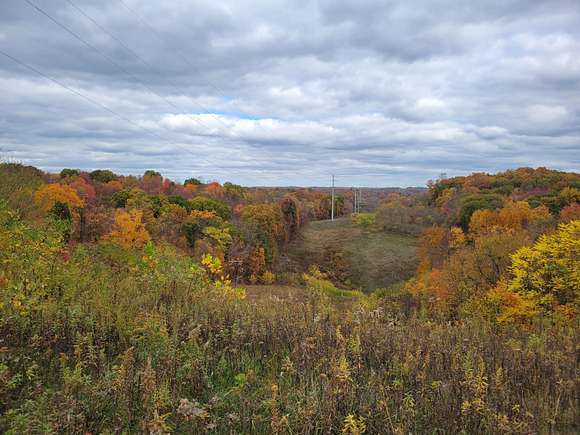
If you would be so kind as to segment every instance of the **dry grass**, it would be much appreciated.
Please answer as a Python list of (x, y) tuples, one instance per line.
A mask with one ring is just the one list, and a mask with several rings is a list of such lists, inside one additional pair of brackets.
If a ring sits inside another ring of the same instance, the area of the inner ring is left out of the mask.
[(307, 294), (305, 289), (301, 287), (286, 285), (248, 285), (243, 287), (247, 289), (246, 298), (249, 302), (265, 301), (278, 302), (284, 301), (285, 302), (304, 302), (307, 298)]

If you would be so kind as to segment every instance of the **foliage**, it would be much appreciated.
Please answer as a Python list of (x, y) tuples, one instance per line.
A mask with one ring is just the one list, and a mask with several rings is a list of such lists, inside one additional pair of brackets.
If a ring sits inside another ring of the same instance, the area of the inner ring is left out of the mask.
[(263, 248), (266, 256), (266, 262), (271, 265), (278, 253), (278, 244), (284, 233), (281, 210), (277, 204), (257, 204), (245, 207), (242, 212), (242, 222), (246, 225), (247, 237), (256, 247)]
[(56, 206), (62, 209), (62, 204), (67, 206), (69, 210), (77, 210), (84, 207), (84, 203), (78, 195), (75, 190), (67, 185), (55, 184), (46, 184), (37, 190), (34, 197), (35, 202), (39, 208), (45, 212), (52, 211), (56, 204), (61, 204), (61, 206)]
[(231, 209), (224, 203), (215, 199), (199, 196), (188, 201), (188, 209), (192, 211), (209, 211), (214, 213), (218, 216), (225, 220), (229, 219), (231, 216)]
[(195, 178), (189, 178), (185, 180), (184, 183), (185, 186), (190, 185), (201, 185), (202, 183), (199, 179)]
[(374, 226), (376, 221), (376, 213), (354, 213), (351, 218), (354, 224), (363, 228), (368, 229)]
[(33, 199), (35, 192), (42, 183), (42, 173), (37, 169), (30, 166), (25, 166), (18, 164), (0, 162), (0, 200), (6, 201), (15, 210), (17, 210), (27, 216), (35, 214), (35, 205)]
[(150, 236), (142, 221), (143, 214), (140, 210), (132, 209), (128, 212), (119, 208), (115, 213), (115, 221), (113, 229), (107, 236), (106, 239), (126, 249), (140, 249), (150, 240)]
[(117, 179), (117, 177), (112, 171), (108, 170), (97, 170), (91, 171), (89, 175), (92, 180), (103, 183), (107, 183), (113, 181)]
[(497, 194), (475, 194), (473, 195), (469, 195), (461, 199), (461, 208), (459, 214), (459, 222), (463, 229), (467, 231), (472, 214), (479, 210), (493, 210), (501, 207), (503, 200), (502, 196)]
[(80, 170), (78, 169), (74, 169), (64, 168), (60, 173), (60, 178), (65, 178), (69, 177), (78, 176), (80, 175)]
[(513, 261), (510, 270), (513, 277), (509, 284), (509, 290), (534, 300), (538, 306), (547, 311), (552, 311), (559, 305), (569, 305), (576, 313), (580, 308), (580, 220), (575, 220), (568, 223), (560, 225), (557, 232), (553, 234), (541, 236), (537, 242), (531, 247), (523, 247), (512, 256)]

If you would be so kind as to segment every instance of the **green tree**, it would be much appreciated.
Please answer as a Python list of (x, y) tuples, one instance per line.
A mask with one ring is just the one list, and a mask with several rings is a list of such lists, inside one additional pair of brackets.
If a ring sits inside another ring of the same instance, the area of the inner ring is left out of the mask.
[(201, 196), (198, 196), (188, 201), (187, 206), (188, 210), (207, 211), (211, 211), (223, 219), (228, 220), (231, 216), (231, 210), (229, 206), (222, 202), (217, 200)]

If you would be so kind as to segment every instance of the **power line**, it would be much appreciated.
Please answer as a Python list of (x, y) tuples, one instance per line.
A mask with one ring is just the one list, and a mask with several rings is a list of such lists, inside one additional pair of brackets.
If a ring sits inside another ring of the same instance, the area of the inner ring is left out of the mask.
[(108, 112), (135, 127), (144, 131), (148, 134), (163, 142), (176, 146), (193, 155), (201, 161), (210, 164), (216, 164), (204, 159), (199, 159), (200, 157), (181, 145), (163, 138), (153, 131), (147, 128), (142, 126), (130, 119), (110, 108), (106, 106), (89, 96), (82, 93), (54, 78), (46, 74), (34, 67), (22, 61), (0, 49), (0, 53), (14, 62), (25, 68), (58, 85), (59, 86)]
[[(130, 7), (124, 0), (118, 0), (130, 13), (134, 15), (137, 19), (143, 26), (148, 28), (162, 43), (166, 43), (166, 38), (156, 29), (145, 20), (135, 9)], [(191, 67), (195, 71), (199, 74), (201, 74), (200, 70), (184, 55), (183, 51), (176, 47), (175, 46), (175, 51), (183, 61)], [(207, 84), (219, 93), (222, 97), (226, 98), (225, 94), (221, 88), (206, 80)]]
[[(160, 73), (156, 71), (156, 68), (138, 54), (119, 38), (106, 29), (79, 7), (71, 0), (66, 0), (77, 12), (90, 21), (98, 28), (112, 39), (114, 40), (126, 50), (152, 71), (160, 75)], [(208, 127), (192, 115), (186, 115), (189, 117), (196, 123), (205, 129)], [(179, 111), (188, 112), (177, 106), (164, 98), (166, 102)], [(172, 88), (179, 94), (186, 94), (186, 93), (177, 88), (175, 85), (169, 82)], [(216, 119), (223, 125), (229, 128), (223, 121), (212, 114), (212, 116)], [(195, 104), (206, 112), (211, 112), (203, 106)]]
[[(99, 54), (120, 71), (139, 84), (145, 89), (179, 112), (183, 111), (182, 109), (153, 89), (137, 76), (126, 69), (115, 60), (103, 51), (93, 44), (89, 42), (77, 33), (48, 13), (48, 12), (29, 0), (24, 0), (24, 1), (59, 27), (88, 47)], [(221, 119), (210, 113), (210, 111), (202, 106), (196, 103), (203, 111), (205, 111), (227, 128), (230, 128)], [(198, 124), (205, 128), (208, 128), (195, 118), (193, 118)], [(80, 7), (76, 9), (80, 12)]]
[[(140, 84), (144, 88), (152, 94), (156, 96), (181, 113), (183, 110), (157, 92), (132, 73), (128, 71), (121, 65), (100, 49), (86, 40), (67, 26), (55, 18), (43, 9), (31, 1), (29, 0), (25, 0), (26, 3), (43, 15), (59, 27), (64, 30), (85, 45), (99, 54), (118, 69)], [(208, 129), (208, 127), (198, 120), (190, 115), (186, 115), (203, 128)], [(229, 128), (224, 122), (209, 112), (209, 114), (225, 126)], [(205, 159), (199, 159), (211, 165), (219, 166), (217, 164)], [(173, 133), (168, 127), (162, 126), (167, 130)], [(190, 150), (186, 150), (193, 155)], [(174, 145), (179, 146), (178, 144), (173, 143)], [(80, 11), (80, 7), (76, 9)], [(106, 110), (110, 111), (108, 108)]]
[[(126, 50), (152, 71), (160, 75), (154, 66), (140, 56), (136, 51), (131, 48), (118, 37), (106, 29), (71, 0), (66, 0), (77, 12), (90, 21), (100, 30), (114, 40)], [(230, 127), (216, 116), (206, 107), (198, 103), (193, 103), (199, 108), (200, 108), (211, 116), (228, 129)], [(187, 94), (176, 87), (173, 83), (169, 82), (172, 88), (179, 94)], [(178, 110), (184, 111), (172, 103), (166, 100), (171, 105)], [(204, 127), (206, 127), (196, 119), (192, 117), (193, 120)]]

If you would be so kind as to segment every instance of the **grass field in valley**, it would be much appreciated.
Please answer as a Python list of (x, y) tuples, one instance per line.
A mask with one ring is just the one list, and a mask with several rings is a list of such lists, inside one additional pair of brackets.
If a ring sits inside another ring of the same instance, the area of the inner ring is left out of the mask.
[(389, 286), (411, 277), (416, 267), (416, 241), (415, 237), (361, 228), (355, 225), (347, 217), (332, 221), (315, 221), (306, 225), (299, 236), (288, 248), (289, 267), (298, 270), (305, 270), (312, 264), (318, 265), (323, 272), (328, 272), (335, 280), (349, 283), (354, 287), (359, 287), (366, 291)]

